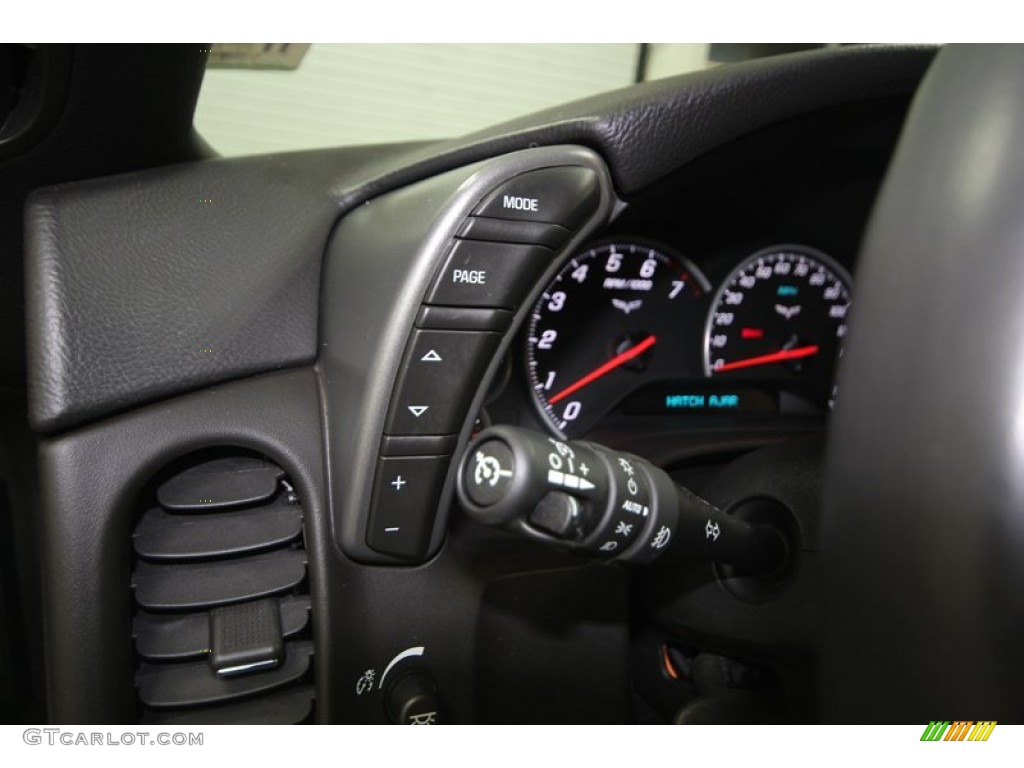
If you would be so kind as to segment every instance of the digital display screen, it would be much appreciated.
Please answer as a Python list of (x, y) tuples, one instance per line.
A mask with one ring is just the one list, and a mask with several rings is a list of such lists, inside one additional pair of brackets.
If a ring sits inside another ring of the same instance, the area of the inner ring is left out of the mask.
[(630, 395), (622, 404), (623, 412), (630, 415), (709, 414), (750, 413), (778, 413), (778, 399), (776, 394), (748, 386), (724, 386), (718, 383), (699, 381), (651, 385), (643, 388)]

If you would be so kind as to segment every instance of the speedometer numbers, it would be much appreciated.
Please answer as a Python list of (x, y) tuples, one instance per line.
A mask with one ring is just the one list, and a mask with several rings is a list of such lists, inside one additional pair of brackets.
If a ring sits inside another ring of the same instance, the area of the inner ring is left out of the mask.
[(712, 298), (707, 278), (690, 261), (662, 246), (622, 241), (599, 244), (571, 259), (551, 282), (534, 307), (529, 320), (525, 353), (529, 383), (536, 406), (552, 431), (570, 439), (582, 436), (613, 410), (627, 418), (655, 417), (710, 418), (746, 413), (820, 413), (832, 403), (835, 362), (841, 351), (850, 301), (850, 280), (843, 268), (825, 254), (804, 246), (780, 245), (757, 252), (734, 267)]
[(817, 404), (830, 403), (834, 368), (847, 329), (846, 318), (850, 303), (850, 278), (842, 268), (824, 253), (802, 246), (781, 246), (758, 252), (739, 265), (727, 278), (714, 299), (707, 323), (704, 346), (705, 373), (711, 377), (779, 382), (779, 388)]
[(701, 323), (709, 284), (697, 268), (687, 260), (662, 248), (636, 243), (608, 243), (594, 247), (569, 261), (536, 303), (530, 318), (526, 352), (529, 381), (542, 414), (558, 432), (569, 437), (582, 435), (618, 401), (646, 380), (692, 376), (700, 370), (699, 354), (684, 342)]

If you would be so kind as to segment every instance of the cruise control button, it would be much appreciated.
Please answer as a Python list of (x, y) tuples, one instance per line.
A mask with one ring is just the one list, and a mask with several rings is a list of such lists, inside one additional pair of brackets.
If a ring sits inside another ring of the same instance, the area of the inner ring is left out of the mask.
[(458, 432), (467, 415), (470, 402), (501, 338), (500, 334), (463, 331), (429, 330), (413, 330), (384, 431), (389, 435), (444, 435)]
[(540, 169), (521, 174), (506, 182), (488, 196), (475, 211), (473, 215), (557, 224), (570, 229), (578, 228), (597, 208), (600, 201), (600, 188), (597, 175), (592, 169), (576, 166), (566, 166)]
[(367, 534), (367, 544), (377, 552), (407, 559), (418, 559), (424, 557), (428, 549), (435, 516), (449, 461), (447, 456), (384, 458), (378, 461)]
[(472, 459), (464, 464), (464, 487), (469, 498), (478, 506), (488, 507), (505, 497), (512, 486), (515, 468), (515, 457), (508, 445), (499, 439), (482, 442), (474, 453)]
[(519, 305), (543, 270), (551, 262), (552, 250), (538, 246), (462, 240), (455, 243), (426, 300), (430, 304), (503, 308), (514, 309)]

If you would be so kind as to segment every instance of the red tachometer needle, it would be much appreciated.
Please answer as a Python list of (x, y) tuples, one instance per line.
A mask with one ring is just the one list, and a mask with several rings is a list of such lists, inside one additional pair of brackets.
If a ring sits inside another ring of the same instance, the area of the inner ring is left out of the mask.
[(818, 353), (820, 348), (816, 345), (811, 345), (790, 349), (785, 349), (778, 352), (752, 357), (718, 365), (712, 370), (719, 372), (762, 365), (808, 357)]
[(617, 355), (589, 373), (579, 379), (548, 399), (548, 404), (553, 405), (582, 388), (627, 362), (637, 357), (656, 343), (656, 336), (650, 335), (632, 347)]

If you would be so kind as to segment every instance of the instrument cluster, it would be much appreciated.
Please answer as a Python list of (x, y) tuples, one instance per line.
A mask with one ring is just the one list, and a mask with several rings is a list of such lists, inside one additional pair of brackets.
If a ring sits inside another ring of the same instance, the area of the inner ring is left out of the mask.
[(836, 259), (808, 244), (778, 243), (746, 253), (728, 265), (725, 277), (712, 284), (698, 264), (663, 243), (632, 237), (620, 237), (594, 243), (575, 254), (544, 290), (531, 312), (521, 345), (522, 370), (536, 411), (552, 433), (569, 438), (583, 437), (610, 415), (628, 419), (685, 417), (687, 421), (727, 418), (732, 421), (750, 414), (826, 415), (835, 398), (835, 369), (842, 350), (851, 298), (851, 277)]

